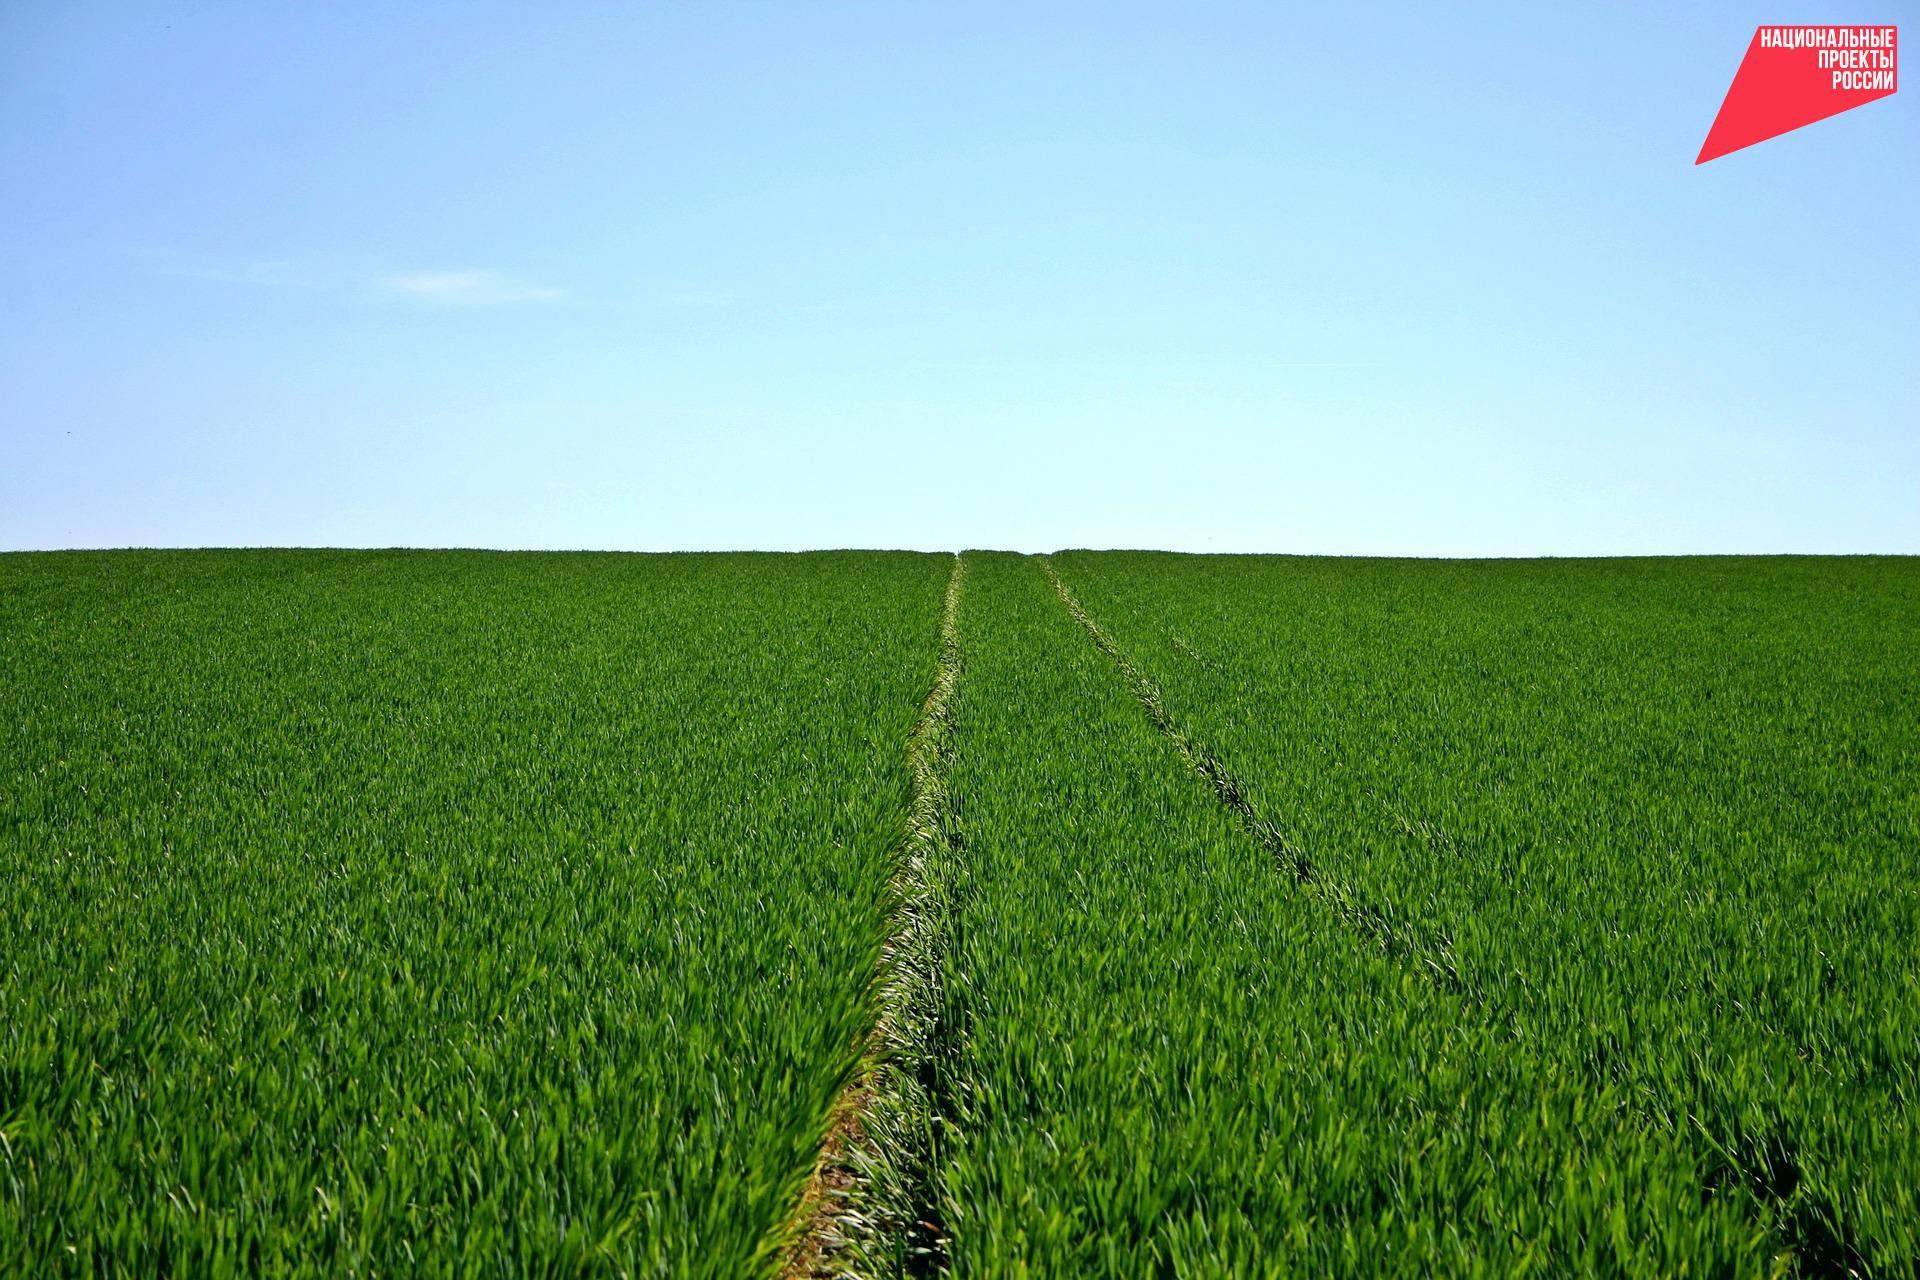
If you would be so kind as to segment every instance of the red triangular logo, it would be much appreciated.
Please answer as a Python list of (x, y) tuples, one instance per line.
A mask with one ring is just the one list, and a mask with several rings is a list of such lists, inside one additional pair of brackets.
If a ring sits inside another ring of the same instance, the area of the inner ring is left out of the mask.
[(1896, 27), (1765, 27), (1758, 28), (1699, 153), (1696, 165), (1894, 93), (1897, 87)]

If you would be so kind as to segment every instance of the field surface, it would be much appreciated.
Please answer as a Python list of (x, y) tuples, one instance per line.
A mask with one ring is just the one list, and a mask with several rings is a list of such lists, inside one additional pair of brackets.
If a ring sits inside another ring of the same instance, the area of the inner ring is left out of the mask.
[(1275, 1276), (1284, 1275), (1920, 1275), (1920, 717), (1920, 562), (1881, 558), (1436, 562), (1075, 552), (664, 556), (305, 552), (131, 552), (0, 556), (0, 1274)]

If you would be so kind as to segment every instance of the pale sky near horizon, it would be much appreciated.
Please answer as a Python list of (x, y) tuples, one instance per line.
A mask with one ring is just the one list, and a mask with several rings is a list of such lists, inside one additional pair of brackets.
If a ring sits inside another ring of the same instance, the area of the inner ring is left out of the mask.
[(1876, 8), (1629, 5), (1406, 6), (865, 4), (104, 4), (10, 0), (0, 18), (0, 548), (247, 545), (713, 548), (1076, 546), (1425, 555), (1920, 551), (1920, 180), (1912, 90), (1695, 168), (1692, 161), (1758, 21), (1911, 23), (1911, 3)]

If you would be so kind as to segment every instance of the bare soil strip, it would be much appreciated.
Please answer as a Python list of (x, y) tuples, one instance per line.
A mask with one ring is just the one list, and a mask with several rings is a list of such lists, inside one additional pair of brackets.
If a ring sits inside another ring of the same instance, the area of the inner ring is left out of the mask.
[(942, 822), (946, 812), (945, 765), (950, 742), (951, 702), (959, 673), (958, 616), (964, 579), (965, 561), (956, 554), (947, 587), (935, 676), (906, 746), (913, 787), (905, 832), (897, 847), (891, 886), (894, 904), (875, 979), (877, 1010), (859, 1068), (836, 1102), (816, 1164), (790, 1220), (799, 1230), (783, 1254), (780, 1274), (786, 1278), (915, 1274), (936, 1268), (943, 1244), (939, 1225), (929, 1220), (934, 1118), (929, 1087), (940, 1003), (941, 966), (947, 948), (949, 908), (938, 864), (950, 838)]
[(1220, 801), (1236, 814), (1244, 828), (1271, 854), (1280, 868), (1348, 923), (1372, 937), (1386, 952), (1416, 960), (1431, 979), (1450, 989), (1459, 989), (1460, 979), (1449, 941), (1372, 905), (1316, 865), (1308, 852), (1254, 808), (1245, 787), (1207, 747), (1193, 738), (1166, 708), (1158, 684), (1138, 667), (1086, 611), (1046, 556), (1038, 560), (1066, 609), (1088, 633), (1096, 646), (1114, 660), (1153, 724), (1171, 741), (1184, 763), (1210, 784)]

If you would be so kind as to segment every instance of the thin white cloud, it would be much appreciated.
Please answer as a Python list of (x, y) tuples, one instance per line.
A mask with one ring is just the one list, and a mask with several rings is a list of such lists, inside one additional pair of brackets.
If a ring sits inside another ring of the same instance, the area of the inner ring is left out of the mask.
[(561, 291), (497, 272), (478, 270), (416, 272), (387, 276), (377, 282), (384, 292), (428, 303), (455, 306), (483, 306), (552, 300), (562, 296)]
[(396, 297), (427, 304), (450, 306), (484, 306), (547, 301), (563, 297), (563, 291), (503, 272), (476, 269), (437, 271), (378, 271), (369, 264), (331, 259), (258, 259), (247, 261), (211, 262), (169, 253), (154, 253), (155, 268), (165, 276), (226, 285)]

